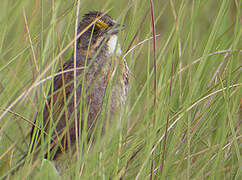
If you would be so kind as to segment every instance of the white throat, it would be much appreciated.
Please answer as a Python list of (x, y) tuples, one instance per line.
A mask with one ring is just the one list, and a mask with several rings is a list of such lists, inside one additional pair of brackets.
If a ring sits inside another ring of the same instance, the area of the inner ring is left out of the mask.
[(112, 35), (108, 41), (107, 43), (108, 47), (108, 51), (110, 55), (112, 55), (116, 53), (117, 56), (121, 56), (122, 53), (119, 42), (118, 41), (118, 36), (116, 35)]

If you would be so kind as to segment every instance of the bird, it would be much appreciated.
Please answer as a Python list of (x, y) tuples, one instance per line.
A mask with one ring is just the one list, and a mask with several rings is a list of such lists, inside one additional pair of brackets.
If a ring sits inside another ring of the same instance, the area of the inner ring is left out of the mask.
[[(49, 154), (50, 159), (56, 159), (58, 155), (67, 151), (73, 147), (83, 130), (84, 122), (86, 122), (87, 138), (89, 140), (98, 121), (103, 110), (105, 116), (103, 127), (108, 122), (112, 122), (115, 118), (115, 113), (120, 112), (124, 107), (126, 102), (129, 85), (129, 69), (126, 60), (121, 58), (122, 52), (118, 39), (118, 32), (124, 28), (112, 19), (108, 14), (97, 11), (92, 11), (83, 15), (82, 19), (79, 24), (77, 34), (82, 34), (76, 41), (76, 53), (73, 52), (70, 58), (59, 70), (54, 78), (47, 97), (42, 114), (42, 118), (36, 118), (35, 122), (30, 134), (30, 142), (31, 152), (37, 151), (43, 142), (46, 149), (45, 155)], [(109, 108), (105, 107), (104, 100), (109, 91)], [(73, 73), (75, 54), (76, 56), (76, 78), (74, 78), (74, 71)], [(76, 89), (76, 107), (73, 97)], [(77, 113), (77, 125), (75, 122), (75, 108)], [(41, 140), (41, 132), (45, 138), (50, 140)], [(81, 133), (76, 136), (76, 124), (77, 126), (77, 131)], [(76, 80), (76, 86), (73, 85)]]

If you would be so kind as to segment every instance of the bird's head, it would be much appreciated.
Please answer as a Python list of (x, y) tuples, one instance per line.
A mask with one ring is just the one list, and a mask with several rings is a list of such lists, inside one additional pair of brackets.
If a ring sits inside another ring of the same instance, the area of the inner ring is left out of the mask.
[[(90, 12), (84, 15), (79, 25), (78, 30), (78, 34), (85, 30), (88, 26), (90, 26), (80, 37), (78, 40), (78, 49), (82, 49), (80, 50), (85, 51), (88, 49), (89, 43), (91, 43), (90, 46), (89, 50), (94, 50), (99, 48), (103, 43), (108, 41), (106, 40), (112, 36), (117, 34), (121, 28), (120, 29), (120, 24), (116, 23), (109, 15), (96, 11), (93, 12)], [(92, 23), (95, 22), (92, 26), (89, 25)]]

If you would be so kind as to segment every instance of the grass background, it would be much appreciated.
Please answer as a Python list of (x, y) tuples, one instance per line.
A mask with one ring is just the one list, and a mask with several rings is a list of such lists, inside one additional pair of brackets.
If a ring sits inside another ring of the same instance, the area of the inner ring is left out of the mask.
[[(134, 48), (126, 57), (131, 73), (131, 85), (129, 95), (129, 111), (122, 116), (121, 128), (109, 128), (104, 137), (98, 140), (92, 149), (84, 147), (78, 160), (69, 162), (70, 158), (63, 158), (63, 164), (69, 171), (63, 174), (66, 179), (77, 177), (84, 179), (118, 179), (122, 177), (128, 179), (241, 179), (241, 121), (242, 117), (241, 102), (241, 51), (242, 47), (241, 34), (241, 2), (237, 0), (189, 1), (160, 0), (154, 2), (154, 13), (156, 32), (158, 36), (156, 40), (156, 58), (157, 70), (154, 74), (152, 30), (150, 7), (150, 1), (126, 0), (121, 1), (101, 0), (81, 1), (80, 11), (81, 15), (93, 10), (109, 11), (109, 15), (126, 26), (125, 30), (119, 33), (119, 38), (124, 54), (130, 49)], [(29, 132), (38, 111), (42, 111), (45, 101), (44, 94), (49, 91), (51, 79), (37, 86), (38, 82), (58, 70), (60, 62), (65, 62), (72, 55), (73, 47), (64, 49), (74, 39), (75, 19), (77, 3), (72, 1), (19, 0), (15, 1), (1, 0), (0, 23), (0, 172), (0, 178), (8, 174), (22, 155), (28, 152)], [(28, 179), (59, 178), (55, 171), (48, 162), (40, 168), (40, 159), (31, 163), (27, 160), (24, 167), (15, 174), (15, 179)], [(157, 79), (157, 88), (153, 89), (155, 75)], [(156, 106), (152, 102), (156, 91)], [(27, 159), (32, 157), (28, 154)]]

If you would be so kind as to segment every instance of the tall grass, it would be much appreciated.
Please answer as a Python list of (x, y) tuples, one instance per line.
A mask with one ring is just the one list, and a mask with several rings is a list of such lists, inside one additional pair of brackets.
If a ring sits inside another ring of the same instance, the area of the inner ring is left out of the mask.
[[(29, 151), (29, 134), (36, 116), (41, 126), (42, 113), (47, 96), (53, 82), (53, 77), (61, 65), (69, 59), (73, 51), (77, 1), (63, 1), (23, 0), (15, 1), (1, 0), (0, 25), (0, 178), (33, 179), (53, 178), (60, 179), (60, 175), (67, 179), (73, 178), (88, 179), (212, 179), (241, 179), (241, 121), (242, 117), (241, 102), (241, 46), (241, 1), (216, 0), (212, 1), (168, 1), (162, 0), (154, 2), (154, 23), (156, 35), (156, 44), (154, 52), (150, 1), (133, 0), (113, 1), (109, 0), (81, 1), (80, 8), (80, 16), (92, 10), (108, 11), (109, 15), (126, 26), (125, 30), (119, 33), (120, 44), (130, 69), (130, 88), (125, 112), (108, 127), (104, 135), (100, 134), (104, 115), (101, 116), (99, 124), (96, 128), (97, 134), (95, 144), (91, 146), (85, 139), (85, 133), (80, 140), (78, 147), (79, 151), (78, 162), (73, 155), (68, 153), (59, 159), (62, 171), (59, 175), (50, 162), (43, 160), (43, 152), (35, 159)], [(11, 177), (11, 173), (21, 157), (27, 153), (24, 165)], [(156, 71), (154, 71), (154, 55), (156, 59)], [(156, 76), (157, 87), (153, 85)], [(108, 109), (108, 100), (105, 101)]]

